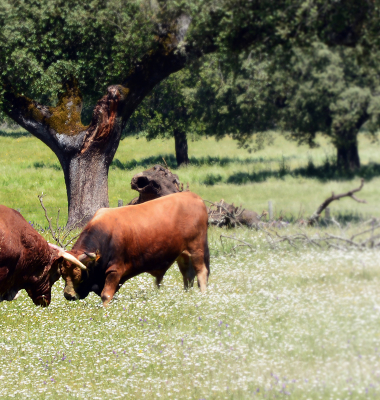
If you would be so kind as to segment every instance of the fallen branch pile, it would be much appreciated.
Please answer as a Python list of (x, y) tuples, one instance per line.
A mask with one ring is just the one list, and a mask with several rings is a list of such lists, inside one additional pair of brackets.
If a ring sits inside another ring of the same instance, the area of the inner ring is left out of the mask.
[(238, 208), (233, 203), (229, 204), (222, 199), (217, 203), (212, 202), (208, 200), (204, 199), (204, 201), (212, 205), (208, 209), (209, 220), (209, 224), (221, 227), (225, 226), (231, 228), (244, 225), (250, 227), (257, 227), (263, 217), (267, 215), (267, 212), (265, 211), (260, 215), (253, 211), (249, 210), (243, 209), (241, 204)]
[[(268, 224), (259, 227), (259, 230), (265, 234), (269, 248), (279, 250), (285, 243), (296, 249), (309, 245), (313, 247), (321, 249), (323, 248), (328, 249), (332, 248), (341, 250), (358, 249), (356, 250), (376, 249), (380, 249), (380, 219), (372, 218), (359, 226), (360, 230), (350, 234), (348, 232), (349, 227), (340, 228), (340, 234), (322, 231), (314, 232), (301, 227), (294, 233), (288, 234), (280, 233)], [(234, 236), (229, 236), (221, 234), (220, 239), (223, 250), (226, 255), (231, 255), (236, 254), (236, 249), (242, 247), (246, 247), (252, 251), (256, 251), (256, 244)], [(238, 243), (233, 246), (225, 246), (229, 239)]]

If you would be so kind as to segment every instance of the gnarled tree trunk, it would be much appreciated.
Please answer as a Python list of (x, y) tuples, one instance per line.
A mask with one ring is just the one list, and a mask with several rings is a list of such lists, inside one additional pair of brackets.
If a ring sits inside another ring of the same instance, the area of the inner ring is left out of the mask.
[(90, 151), (86, 156), (76, 155), (66, 163), (64, 168), (65, 181), (67, 189), (68, 205), (68, 225), (71, 226), (77, 222), (82, 220), (82, 217), (86, 221), (100, 208), (109, 206), (108, 195), (108, 176), (109, 162), (106, 154), (92, 154)]
[(11, 86), (7, 87), (4, 97), (7, 115), (32, 134), (41, 140), (57, 155), (64, 172), (68, 201), (68, 227), (75, 224), (84, 225), (100, 207), (108, 207), (108, 170), (119, 144), (122, 131), (127, 121), (137, 107), (154, 86), (171, 74), (183, 68), (187, 62), (188, 56), (185, 50), (177, 51), (178, 44), (182, 41), (190, 23), (190, 18), (181, 15), (173, 24), (166, 27), (166, 34), (160, 36), (156, 50), (149, 53), (130, 71), (122, 85), (115, 85), (108, 87), (107, 94), (96, 104), (91, 122), (87, 127), (81, 124), (82, 96), (77, 83), (73, 78), (64, 84), (64, 94), (60, 95), (57, 107), (48, 107), (15, 92)]
[(189, 163), (188, 154), (188, 145), (186, 133), (180, 130), (176, 129), (174, 132), (175, 143), (175, 147), (176, 159), (178, 167), (182, 165), (186, 165)]

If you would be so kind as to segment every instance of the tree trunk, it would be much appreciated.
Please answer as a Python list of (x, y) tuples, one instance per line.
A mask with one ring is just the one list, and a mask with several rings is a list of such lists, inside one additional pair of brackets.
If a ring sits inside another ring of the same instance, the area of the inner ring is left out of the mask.
[(175, 143), (175, 147), (177, 166), (186, 165), (189, 163), (188, 154), (188, 146), (186, 133), (180, 130), (175, 129), (174, 133)]
[(348, 171), (354, 171), (360, 168), (360, 160), (358, 150), (357, 134), (354, 138), (348, 139), (346, 143), (341, 143), (337, 148), (337, 162), (338, 168)]
[(68, 220), (67, 225), (72, 226), (76, 224), (81, 225), (89, 220), (99, 208), (109, 207), (108, 192), (108, 173), (109, 165), (102, 154), (93, 156), (87, 153), (85, 156), (77, 155), (70, 160), (63, 168), (67, 190), (68, 204)]
[[(172, 26), (168, 26), (166, 34), (159, 37), (156, 50), (148, 53), (142, 59), (127, 75), (122, 85), (115, 85), (108, 87), (106, 95), (98, 101), (94, 110), (92, 120), (89, 126), (83, 126), (81, 122), (82, 98), (76, 79), (71, 79), (64, 84), (65, 92), (60, 95), (56, 107), (45, 106), (18, 93), (9, 85), (5, 88), (4, 101), (6, 114), (25, 129), (42, 141), (57, 155), (64, 172), (68, 201), (68, 226), (83, 226), (99, 208), (108, 207), (108, 170), (119, 144), (122, 131), (127, 121), (146, 95), (161, 81), (184, 67), (188, 59), (186, 51), (177, 51), (178, 44), (182, 42), (190, 23), (190, 18), (181, 15)], [(180, 147), (185, 153), (187, 162), (187, 144), (185, 135), (184, 142)], [(198, 52), (194, 55), (200, 57), (202, 53)]]

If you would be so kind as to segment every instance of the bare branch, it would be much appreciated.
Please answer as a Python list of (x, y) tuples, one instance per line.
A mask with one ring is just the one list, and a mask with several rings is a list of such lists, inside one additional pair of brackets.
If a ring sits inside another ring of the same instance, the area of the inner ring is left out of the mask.
[[(51, 222), (52, 218), (48, 216), (47, 210), (43, 202), (43, 198), (46, 196), (42, 194), (37, 196), (44, 211), (46, 220), (48, 221), (49, 226), (49, 230), (53, 239), (58, 245), (64, 249), (74, 240), (78, 238), (81, 232), (71, 238), (64, 244), (65, 239), (69, 236), (72, 231), (80, 226), (82, 222), (87, 216), (86, 215), (69, 228), (63, 228), (59, 226), (59, 220), (60, 210), (59, 208), (56, 223), (57, 229), (53, 230)], [(62, 232), (62, 237), (60, 236)]]
[(254, 250), (253, 246), (249, 243), (240, 239), (235, 238), (235, 237), (223, 235), (220, 235), (220, 239), (222, 243), (223, 246), (222, 238), (226, 238), (238, 241), (244, 244), (240, 245), (238, 246), (246, 246), (250, 247), (253, 251)]
[(170, 172), (170, 170), (168, 166), (164, 157), (162, 157), (162, 159), (165, 165), (165, 168), (169, 170)]
[(43, 198), (46, 196), (42, 194), (40, 195), (38, 195), (39, 200), (42, 208), (43, 208), (45, 215), (46, 220), (48, 221), (49, 227), (50, 232), (54, 240), (62, 247), (62, 245), (59, 239), (60, 238), (56, 236), (56, 232), (53, 229), (51, 223), (52, 218), (50, 217), (49, 219), (47, 211), (43, 203)]
[(338, 236), (327, 233), (327, 236), (333, 239), (339, 240), (348, 243), (357, 247), (360, 247), (360, 245), (349, 239), (348, 239)]
[[(65, 250), (66, 248), (70, 243), (78, 238), (82, 232), (79, 232), (78, 234), (68, 240), (68, 241), (62, 246)], [(74, 229), (70, 229), (68, 233), (72, 233), (70, 232)]]
[(354, 238), (364, 234), (375, 230), (379, 228), (380, 226), (380, 224), (379, 224), (374, 227), (370, 227), (372, 228), (363, 231), (356, 234), (352, 235), (350, 239), (353, 240)]
[(362, 246), (366, 246), (368, 244), (373, 244), (369, 246), (372, 247), (374, 247), (374, 240), (380, 237), (380, 234), (373, 236), (372, 234), (371, 237), (365, 240), (360, 243)]
[(334, 193), (321, 204), (314, 213), (308, 220), (308, 224), (310, 225), (314, 225), (318, 220), (320, 216), (324, 209), (328, 207), (329, 204), (333, 201), (338, 200), (344, 197), (350, 197), (356, 201), (362, 203), (366, 203), (366, 201), (365, 200), (361, 200), (354, 196), (354, 193), (359, 192), (362, 188), (364, 184), (364, 180), (362, 177), (360, 186), (357, 188), (342, 194), (334, 195)]

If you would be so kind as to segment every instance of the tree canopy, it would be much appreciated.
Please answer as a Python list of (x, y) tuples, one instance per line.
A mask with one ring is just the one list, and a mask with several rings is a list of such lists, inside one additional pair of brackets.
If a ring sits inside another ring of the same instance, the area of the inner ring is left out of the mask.
[(359, 47), (353, 48), (336, 47), (332, 49), (317, 41), (308, 50), (295, 48), (292, 54), (291, 62), (287, 64), (281, 84), (286, 105), (282, 110), (281, 116), (283, 128), (289, 131), (291, 137), (299, 142), (305, 142), (314, 146), (316, 135), (320, 133), (329, 136), (337, 150), (337, 164), (345, 169), (354, 169), (360, 167), (357, 138), (359, 131), (364, 125), (370, 133), (374, 134), (379, 127), (380, 119), (380, 81), (379, 52), (375, 49), (362, 60), (364, 50)]
[(237, 0), (189, 0), (185, 1), (121, 0), (66, 1), (54, 0), (17, 1), (3, 0), (0, 5), (0, 77), (2, 85), (11, 85), (14, 90), (34, 98), (43, 99), (54, 103), (57, 95), (62, 91), (62, 82), (66, 82), (69, 76), (73, 76), (78, 80), (82, 93), (96, 101), (110, 83), (123, 83), (128, 72), (146, 53), (157, 47), (157, 37), (166, 35), (169, 26), (180, 15), (187, 15), (191, 22), (182, 51), (193, 52), (197, 56), (217, 49), (222, 52), (237, 52), (259, 44), (271, 49), (280, 44), (294, 42), (305, 43), (317, 33), (323, 41), (350, 45), (360, 41), (370, 46), (378, 37), (374, 27), (378, 18), (377, 1), (338, 1), (270, 0), (266, 2)]
[[(279, 46), (286, 50), (295, 46), (306, 47), (317, 39), (332, 45), (354, 46), (360, 44), (367, 53), (378, 41), (378, 1), (273, 0), (264, 1), (228, 0), (102, 0), (85, 1), (62, 0), (3, 0), (0, 4), (0, 119), (6, 115), (48, 145), (56, 154), (63, 168), (68, 196), (70, 225), (87, 214), (89, 219), (98, 208), (108, 206), (108, 169), (119, 143), (122, 132), (132, 114), (152, 89), (172, 74), (183, 69), (193, 61), (215, 52), (228, 62), (227, 70), (239, 65), (242, 59), (249, 60), (249, 53), (259, 51), (271, 57)], [(243, 127), (250, 114), (241, 107), (233, 112), (241, 117), (236, 125)], [(87, 105), (94, 105), (92, 117), (84, 122), (82, 110)], [(248, 77), (243, 74), (240, 87), (247, 87)], [(219, 98), (228, 97), (236, 89), (229, 89)], [(240, 102), (239, 90), (232, 95)], [(249, 91), (244, 95), (248, 101), (253, 92)]]

